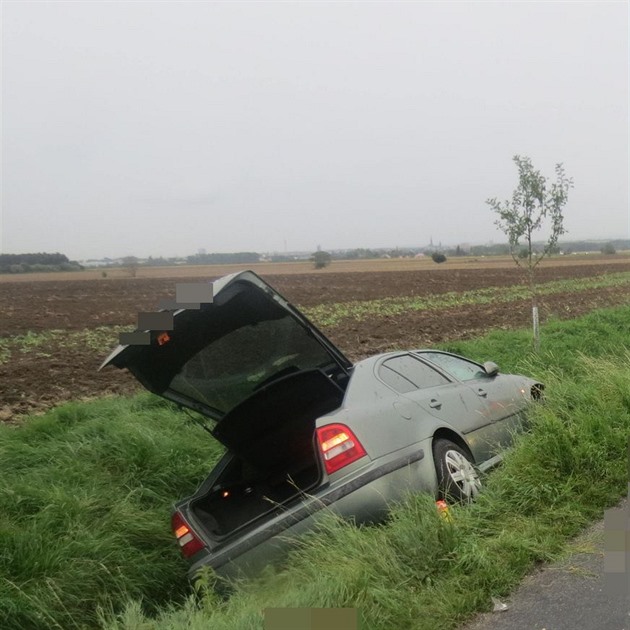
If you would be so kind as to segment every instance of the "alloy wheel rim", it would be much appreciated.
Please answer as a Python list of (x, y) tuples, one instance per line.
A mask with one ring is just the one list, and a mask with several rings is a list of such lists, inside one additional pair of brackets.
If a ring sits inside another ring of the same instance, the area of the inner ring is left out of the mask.
[(481, 489), (481, 483), (477, 471), (467, 458), (457, 451), (449, 450), (445, 456), (445, 462), (451, 479), (458, 487), (465, 498), (472, 499), (478, 494)]

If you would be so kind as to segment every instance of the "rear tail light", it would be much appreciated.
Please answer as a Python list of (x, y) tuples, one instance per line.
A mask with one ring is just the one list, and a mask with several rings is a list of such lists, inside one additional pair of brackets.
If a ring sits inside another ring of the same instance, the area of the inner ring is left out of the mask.
[(366, 451), (351, 430), (344, 425), (340, 424), (331, 424), (317, 429), (318, 444), (324, 459), (325, 468), (327, 473), (331, 474), (348, 465), (356, 461), (366, 455)]
[(182, 554), (187, 558), (192, 556), (205, 547), (202, 542), (195, 534), (179, 512), (175, 512), (172, 517), (171, 526), (180, 547)]

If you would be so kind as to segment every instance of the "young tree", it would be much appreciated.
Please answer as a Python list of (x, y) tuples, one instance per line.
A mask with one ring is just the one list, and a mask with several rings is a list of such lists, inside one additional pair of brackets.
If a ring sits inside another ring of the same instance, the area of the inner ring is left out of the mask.
[[(537, 351), (540, 346), (538, 318), (538, 302), (535, 279), (535, 270), (542, 260), (556, 247), (559, 237), (566, 232), (563, 225), (563, 208), (567, 202), (569, 189), (573, 187), (573, 179), (566, 177), (562, 163), (555, 165), (556, 181), (550, 184), (540, 171), (534, 169), (530, 158), (516, 155), (512, 158), (518, 168), (519, 182), (512, 195), (512, 200), (497, 201), (496, 197), (485, 201), (498, 216), (495, 223), (508, 238), (511, 256), (517, 265), (526, 274), (531, 296), (534, 339), (534, 347)], [(548, 231), (549, 235), (542, 250), (536, 252), (533, 247), (533, 237), (541, 230)]]

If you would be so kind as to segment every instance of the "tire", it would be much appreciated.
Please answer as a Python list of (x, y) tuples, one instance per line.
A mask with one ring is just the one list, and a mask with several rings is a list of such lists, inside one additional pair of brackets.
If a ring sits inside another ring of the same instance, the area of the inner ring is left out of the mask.
[(438, 484), (438, 494), (441, 499), (467, 503), (473, 500), (481, 489), (479, 474), (473, 463), (470, 454), (459, 446), (448, 440), (439, 437), (433, 444), (433, 452)]

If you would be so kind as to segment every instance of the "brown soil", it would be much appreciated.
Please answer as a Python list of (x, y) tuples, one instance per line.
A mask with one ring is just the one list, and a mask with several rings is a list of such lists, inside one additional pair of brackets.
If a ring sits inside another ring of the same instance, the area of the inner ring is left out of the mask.
[[(376, 318), (371, 321), (325, 329), (330, 338), (354, 361), (371, 355), (396, 349), (429, 347), (443, 341), (472, 338), (493, 329), (513, 329), (531, 326), (531, 309), (528, 299), (512, 302), (458, 307), (433, 311), (406, 312), (404, 316)], [(597, 309), (630, 303), (630, 297), (626, 287), (583, 291), (579, 293), (562, 293), (545, 296), (541, 303), (540, 314), (541, 324), (551, 316), (561, 319), (570, 319)]]
[[(90, 282), (78, 280), (18, 282), (0, 282), (0, 338), (35, 331), (56, 329), (75, 330), (107, 325), (135, 325), (138, 311), (153, 311), (161, 300), (174, 297), (177, 282), (201, 282), (199, 277), (176, 278), (143, 278), (107, 279)], [(389, 297), (424, 295), (471, 290), (486, 287), (512, 286), (524, 281), (521, 272), (513, 265), (509, 267), (474, 269), (433, 268), (422, 270), (393, 272), (387, 271), (372, 272), (288, 274), (269, 277), (270, 284), (296, 305), (302, 306)], [(560, 279), (589, 277), (630, 270), (630, 257), (623, 262), (568, 266), (563, 265), (540, 267), (537, 276), (540, 283)], [(210, 276), (204, 280), (213, 280), (217, 276)]]
[[(166, 280), (157, 278), (103, 279), (91, 282), (75, 280), (64, 281), (0, 282), (0, 338), (10, 338), (26, 332), (59, 329), (68, 331), (107, 325), (133, 325), (138, 311), (153, 311), (161, 299), (174, 297), (176, 281), (194, 281), (194, 278), (179, 277)], [(0, 421), (12, 421), (20, 414), (47, 409), (60, 402), (135, 391), (140, 387), (130, 375), (112, 368), (97, 373), (97, 367), (117, 341), (113, 336), (111, 345), (98, 352), (88, 349), (64, 347), (63, 340), (54, 340), (46, 347), (24, 353), (15, 352), (10, 361), (0, 366)], [(270, 283), (295, 304), (307, 306), (323, 303), (463, 291), (492, 286), (508, 286), (521, 282), (517, 268), (498, 267), (479, 269), (433, 268), (409, 271), (337, 272), (273, 275)], [(450, 339), (468, 338), (493, 328), (527, 327), (531, 315), (526, 301), (454, 308), (430, 312), (410, 312), (398, 317), (384, 317), (323, 330), (353, 360), (394, 348), (429, 346)], [(630, 302), (627, 287), (545, 296), (541, 314), (543, 320), (553, 314), (562, 318), (574, 317), (596, 308)], [(621, 264), (563, 265), (542, 267), (538, 276), (541, 282), (564, 278), (588, 277), (630, 269), (630, 259)]]

